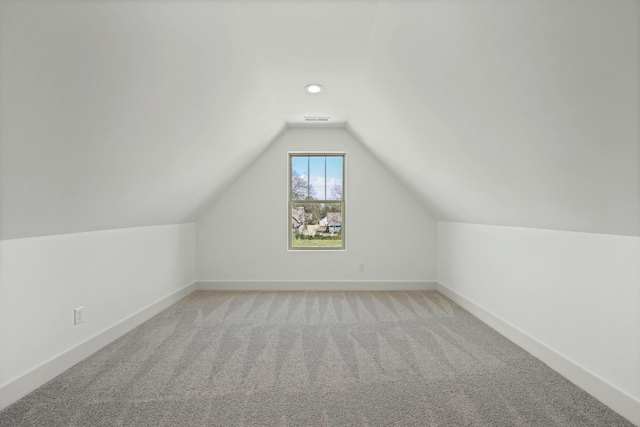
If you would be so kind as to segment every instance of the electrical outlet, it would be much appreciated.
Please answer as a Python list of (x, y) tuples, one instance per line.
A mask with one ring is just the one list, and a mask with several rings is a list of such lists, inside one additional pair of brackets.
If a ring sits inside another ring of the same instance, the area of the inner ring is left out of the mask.
[(77, 325), (84, 322), (84, 307), (79, 307), (74, 310), (74, 325)]
[(359, 271), (365, 271), (365, 264), (364, 262), (360, 262), (359, 265)]

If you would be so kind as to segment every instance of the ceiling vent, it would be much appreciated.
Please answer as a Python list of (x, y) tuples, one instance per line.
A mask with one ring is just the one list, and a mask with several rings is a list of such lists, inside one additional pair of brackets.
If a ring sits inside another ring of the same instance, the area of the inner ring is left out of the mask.
[(312, 117), (306, 116), (304, 118), (306, 122), (328, 122), (330, 118), (331, 117), (316, 117), (310, 116)]

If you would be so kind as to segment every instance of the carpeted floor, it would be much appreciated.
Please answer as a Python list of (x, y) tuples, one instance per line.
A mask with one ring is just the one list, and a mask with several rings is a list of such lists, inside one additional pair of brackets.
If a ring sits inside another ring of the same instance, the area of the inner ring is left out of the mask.
[(198, 292), (194, 293), (1, 412), (0, 426), (396, 426), (627, 426), (631, 424), (437, 292)]

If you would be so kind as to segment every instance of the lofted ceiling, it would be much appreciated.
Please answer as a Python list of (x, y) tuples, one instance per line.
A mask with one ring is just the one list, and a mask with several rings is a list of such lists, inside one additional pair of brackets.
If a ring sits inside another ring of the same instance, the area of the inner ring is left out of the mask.
[[(353, 133), (438, 220), (640, 236), (640, 2), (633, 0), (421, 0), (362, 1), (280, 0), (231, 1), (201, 0), (0, 0), (0, 236), (5, 239), (194, 221), (285, 129), (296, 126), (343, 126)], [(309, 83), (320, 83), (326, 90), (314, 96), (302, 90)], [(306, 122), (308, 116), (330, 117), (326, 124)]]

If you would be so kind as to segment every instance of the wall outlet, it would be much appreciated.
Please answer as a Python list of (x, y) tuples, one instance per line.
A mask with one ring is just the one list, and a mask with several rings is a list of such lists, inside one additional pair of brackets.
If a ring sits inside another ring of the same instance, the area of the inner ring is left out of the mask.
[(84, 307), (79, 307), (74, 310), (74, 325), (77, 325), (84, 322)]
[(365, 271), (365, 264), (364, 262), (360, 262), (359, 265), (359, 271)]

